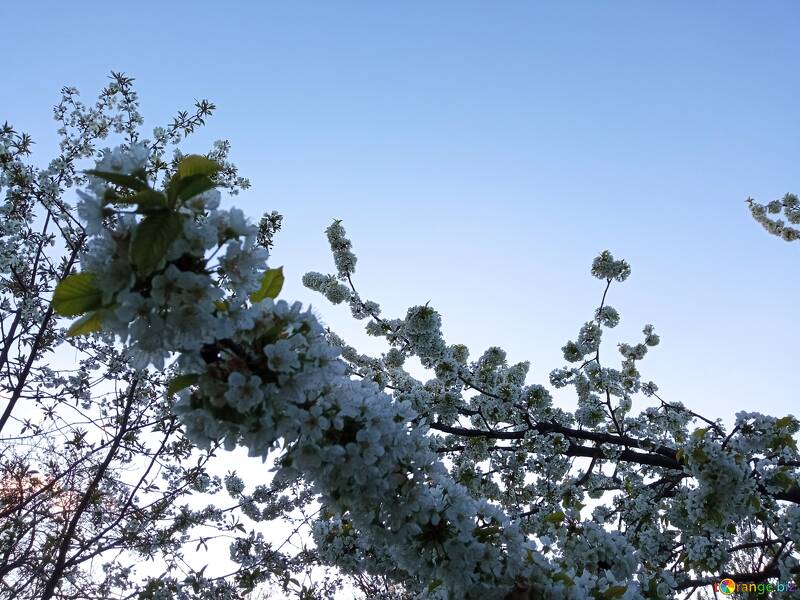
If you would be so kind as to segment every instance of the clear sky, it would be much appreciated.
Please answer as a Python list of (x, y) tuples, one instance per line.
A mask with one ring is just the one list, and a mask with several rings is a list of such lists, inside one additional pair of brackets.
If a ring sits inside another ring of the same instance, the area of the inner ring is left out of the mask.
[(49, 159), (56, 141), (50, 111), (63, 84), (76, 85), (90, 100), (113, 68), (136, 77), (148, 126), (160, 125), (198, 97), (216, 102), (219, 112), (186, 148), (197, 152), (219, 137), (231, 140), (234, 159), (254, 187), (234, 201), (254, 218), (275, 208), (286, 216), (271, 265), (284, 265), (289, 278), (283, 296), (312, 302), (328, 324), (354, 341), (363, 340), (345, 308), (334, 308), (299, 285), (302, 272), (333, 270), (322, 229), (334, 218), (342, 218), (359, 256), (357, 282), (365, 296), (380, 302), (388, 316), (403, 316), (408, 305), (430, 302), (443, 314), (448, 341), (469, 344), (475, 357), (489, 345), (501, 345), (513, 360), (532, 360), (531, 381), (545, 382), (550, 370), (563, 364), (559, 349), (593, 313), (603, 287), (587, 273), (593, 256), (605, 247), (631, 263), (634, 274), (609, 297), (624, 319), (611, 341), (639, 341), (641, 326), (653, 322), (663, 342), (642, 364), (643, 374), (660, 384), (664, 397), (727, 420), (744, 408), (782, 415), (798, 411), (799, 243), (788, 244), (765, 233), (750, 217), (744, 201), (749, 194), (763, 202), (800, 190), (800, 35), (800, 4), (793, 2), (400, 2), (20, 2), (0, 1), (0, 117), (35, 136), (39, 160)]

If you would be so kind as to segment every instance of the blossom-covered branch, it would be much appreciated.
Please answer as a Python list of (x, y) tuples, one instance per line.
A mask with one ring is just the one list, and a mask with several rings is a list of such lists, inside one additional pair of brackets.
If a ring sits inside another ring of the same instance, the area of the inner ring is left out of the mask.
[[(640, 363), (660, 339), (651, 324), (643, 326), (641, 341), (618, 344), (622, 364), (612, 368), (599, 355), (604, 334), (621, 320), (618, 312), (606, 303), (611, 284), (628, 279), (631, 266), (603, 251), (592, 264), (591, 273), (605, 284), (600, 305), (562, 349), (566, 366), (550, 373), (550, 386), (575, 388), (578, 403), (574, 413), (555, 406), (546, 385), (527, 383), (528, 363), (508, 364), (504, 350), (493, 346), (473, 362), (465, 345), (447, 343), (441, 332), (442, 317), (429, 305), (410, 307), (403, 319), (382, 317), (378, 303), (360, 297), (352, 281), (357, 261), (341, 222), (335, 221), (327, 231), (337, 273), (307, 273), (303, 282), (335, 303), (347, 302), (355, 318), (367, 320), (367, 333), (385, 338), (389, 348), (378, 358), (362, 354), (322, 327), (310, 311), (278, 299), (284, 271), (266, 266), (276, 219), (253, 226), (239, 209), (221, 210), (218, 188), (231, 180), (225, 165), (212, 155), (179, 155), (161, 179), (149, 166), (153, 148), (131, 136), (127, 143), (105, 153), (89, 175), (78, 209), (87, 240), (80, 271), (61, 280), (53, 295), (52, 308), (63, 317), (78, 317), (67, 334), (116, 341), (138, 374), (173, 365), (168, 393), (179, 397), (171, 408), (200, 449), (243, 447), (264, 458), (282, 448), (275, 481), (305, 481), (325, 506), (313, 531), (326, 545), (319, 556), (353, 573), (362, 559), (365, 571), (414, 594), (432, 598), (669, 598), (715, 573), (754, 574), (737, 566), (746, 558), (758, 560), (760, 577), (795, 577), (800, 528), (797, 435), (800, 425), (793, 415), (777, 418), (750, 412), (739, 413), (731, 430), (676, 403), (663, 402), (633, 415), (633, 396), (656, 397), (657, 385), (641, 380)], [(417, 357), (432, 378), (421, 382), (403, 368), (408, 357)], [(236, 551), (244, 562), (258, 543)]]

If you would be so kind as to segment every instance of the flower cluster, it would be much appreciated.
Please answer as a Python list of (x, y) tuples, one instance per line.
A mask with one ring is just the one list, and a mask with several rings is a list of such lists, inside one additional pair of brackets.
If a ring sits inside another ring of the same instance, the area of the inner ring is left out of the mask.
[[(620, 345), (621, 369), (602, 366), (598, 355), (604, 329), (619, 323), (619, 313), (603, 304), (563, 349), (565, 361), (581, 364), (552, 372), (555, 387), (574, 386), (579, 406), (574, 415), (556, 407), (543, 385), (526, 385), (529, 363), (509, 364), (505, 351), (493, 346), (472, 363), (464, 346), (445, 343), (439, 313), (428, 305), (409, 308), (404, 319), (381, 319), (378, 304), (360, 298), (351, 281), (356, 260), (340, 221), (327, 229), (337, 275), (307, 274), (303, 282), (335, 302), (348, 302), (355, 318), (368, 318), (367, 332), (387, 339), (391, 349), (379, 359), (360, 354), (322, 327), (311, 312), (278, 299), (283, 273), (266, 267), (267, 251), (258, 242), (258, 231), (237, 209), (219, 210), (214, 178), (218, 167), (206, 157), (184, 156), (163, 192), (149, 188), (142, 166), (144, 151), (137, 147), (105, 153), (80, 209), (91, 232), (83, 272), (61, 283), (53, 304), (63, 316), (85, 315), (71, 328), (72, 333), (106, 332), (122, 338), (136, 368), (160, 367), (175, 354), (178, 375), (169, 388), (180, 396), (173, 409), (197, 445), (245, 446), (251, 455), (265, 457), (281, 443), (285, 450), (277, 467), (276, 481), (305, 480), (332, 515), (316, 534), (336, 542), (329, 555), (347, 567), (353, 556), (368, 556), (393, 565), (399, 578), (410, 575), (428, 584), (427, 597), (501, 598), (510, 593), (546, 598), (619, 598), (670, 597), (683, 583), (678, 575), (665, 569), (676, 543), (683, 547), (690, 570), (724, 569), (731, 557), (722, 537), (730, 523), (750, 523), (755, 509), (797, 488), (796, 421), (741, 414), (736, 430), (725, 436), (716, 422), (688, 439), (687, 425), (695, 415), (674, 402), (631, 418), (632, 394), (642, 391), (653, 397), (658, 387), (641, 381), (637, 363), (660, 341), (650, 324), (643, 328), (644, 342)], [(592, 264), (592, 274), (610, 284), (628, 278), (630, 266), (604, 251)], [(243, 495), (243, 482), (231, 474), (224, 482), (230, 494), (240, 498), (246, 513), (258, 518), (253, 498)], [(436, 375), (428, 382), (417, 381), (402, 366), (412, 354)], [(584, 494), (599, 500), (609, 490), (620, 492), (609, 506), (597, 506), (588, 521), (582, 513)], [(256, 542), (231, 549), (236, 556), (248, 556)], [(614, 514), (627, 525), (623, 531), (608, 531)], [(573, 472), (574, 457), (592, 459), (581, 472)], [(440, 460), (443, 453), (454, 453), (451, 466)], [(789, 512), (774, 509), (774, 519), (788, 518)], [(653, 520), (654, 511), (673, 527)], [(676, 540), (675, 526), (687, 533)], [(781, 568), (793, 568), (785, 556)]]
[[(800, 228), (791, 225), (800, 225), (800, 200), (796, 194), (787, 193), (782, 199), (772, 201), (765, 205), (759, 204), (751, 198), (747, 200), (752, 216), (770, 233), (788, 241), (795, 241), (800, 239)], [(780, 214), (782, 210), (788, 224), (779, 218), (768, 216)]]
[[(563, 583), (562, 597), (671, 598), (692, 586), (690, 574), (717, 573), (732, 568), (742, 551), (753, 547), (745, 532), (765, 527), (777, 532), (793, 512), (775, 499), (798, 501), (798, 486), (794, 420), (741, 415), (729, 435), (720, 425), (689, 410), (680, 403), (661, 400), (656, 383), (642, 381), (638, 365), (661, 340), (650, 323), (642, 328), (643, 341), (617, 345), (623, 361), (619, 369), (601, 365), (599, 350), (605, 329), (618, 325), (620, 314), (603, 300), (594, 315), (562, 349), (569, 366), (551, 372), (550, 381), (556, 387), (573, 386), (579, 403), (573, 415), (555, 407), (545, 387), (525, 384), (528, 363), (508, 364), (505, 351), (494, 346), (472, 363), (464, 346), (446, 344), (441, 332), (442, 318), (430, 305), (410, 307), (404, 319), (387, 319), (369, 309), (370, 303), (361, 299), (348, 272), (346, 298), (354, 314), (368, 314), (367, 333), (385, 338), (392, 348), (379, 359), (360, 353), (332, 333), (328, 336), (342, 351), (351, 373), (391, 389), (395, 401), (408, 401), (431, 428), (433, 445), (452, 460), (449, 473), (474, 499), (491, 501), (520, 518), (515, 522), (528, 536), (541, 542), (543, 557), (550, 562), (550, 581)], [(630, 276), (630, 266), (605, 251), (595, 259), (591, 272), (609, 286)], [(420, 382), (402, 368), (408, 356), (416, 356), (436, 377)], [(368, 534), (348, 528), (346, 548), (360, 556), (370, 547)], [(632, 416), (634, 394), (639, 392), (662, 403)], [(337, 276), (312, 273), (305, 283), (325, 294), (321, 281), (336, 281)], [(687, 429), (697, 418), (710, 425), (693, 437)], [(777, 561), (788, 574), (794, 559), (791, 549)], [(597, 501), (589, 522), (584, 518), (585, 496)], [(553, 590), (533, 584), (527, 589), (544, 597)], [(573, 466), (574, 457), (592, 458), (581, 470)], [(609, 533), (612, 526), (626, 533)]]
[(595, 258), (592, 264), (591, 271), (592, 275), (599, 279), (604, 279), (608, 281), (613, 280), (620, 282), (625, 281), (631, 273), (630, 265), (624, 260), (615, 260), (612, 254), (607, 250), (602, 252), (599, 256)]
[[(140, 150), (110, 151), (91, 174), (98, 179), (84, 196), (82, 214), (94, 220), (82, 273), (66, 279), (55, 292), (54, 305), (64, 316), (86, 313), (71, 329), (73, 334), (110, 330), (124, 341), (137, 368), (160, 367), (175, 352), (179, 374), (171, 387), (181, 395), (174, 408), (191, 439), (204, 448), (222, 438), (227, 448), (242, 444), (254, 455), (265, 456), (281, 439), (290, 449), (282, 459), (278, 477), (290, 479), (302, 474), (331, 508), (354, 515), (355, 526), (404, 570), (428, 581), (440, 581), (447, 591), (463, 597), (503, 596), (519, 578), (546, 589), (546, 562), (539, 558), (534, 546), (507, 516), (487, 502), (474, 500), (462, 486), (452, 481), (433, 450), (425, 426), (409, 427), (418, 417), (407, 402), (395, 402), (372, 382), (349, 380), (336, 349), (326, 343), (323, 330), (311, 313), (272, 298), (270, 270), (263, 271), (265, 251), (253, 243), (257, 232), (236, 210), (220, 211), (206, 179), (214, 168), (201, 158), (188, 157), (163, 194), (149, 188), (142, 176)], [(406, 331), (416, 339), (425, 340), (433, 312), (420, 309)], [(339, 253), (340, 271), (351, 270), (355, 262), (335, 226), (328, 232)], [(231, 475), (225, 482), (231, 495), (241, 493), (241, 482)], [(116, 206), (137, 206), (133, 212), (112, 209)], [(430, 337), (431, 351), (438, 350), (436, 336)]]

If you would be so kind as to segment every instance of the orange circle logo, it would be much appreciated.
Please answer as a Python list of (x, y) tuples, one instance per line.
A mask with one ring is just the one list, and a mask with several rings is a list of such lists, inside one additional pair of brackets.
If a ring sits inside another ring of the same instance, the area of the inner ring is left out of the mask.
[(735, 582), (729, 578), (721, 580), (718, 587), (720, 592), (726, 595), (730, 595), (734, 593), (736, 589)]

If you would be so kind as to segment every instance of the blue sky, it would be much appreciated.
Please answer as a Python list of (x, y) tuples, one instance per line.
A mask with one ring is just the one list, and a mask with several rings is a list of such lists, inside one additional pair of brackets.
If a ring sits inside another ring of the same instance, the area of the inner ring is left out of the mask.
[(284, 297), (312, 301), (327, 323), (363, 347), (378, 351), (382, 346), (360, 335), (346, 308), (332, 306), (299, 286), (302, 272), (333, 270), (323, 231), (332, 218), (342, 218), (359, 256), (357, 283), (365, 296), (379, 301), (391, 317), (427, 300), (443, 314), (448, 341), (469, 344), (475, 357), (489, 345), (501, 345), (513, 360), (532, 360), (531, 381), (546, 381), (550, 370), (563, 364), (559, 349), (593, 313), (603, 287), (587, 273), (593, 257), (605, 247), (632, 263), (633, 275), (609, 296), (624, 320), (608, 341), (638, 341), (642, 325), (653, 322), (663, 342), (642, 364), (644, 375), (658, 382), (666, 399), (683, 401), (696, 410), (729, 420), (737, 410), (750, 409), (782, 415), (797, 410), (798, 266), (800, 247), (767, 235), (750, 217), (743, 200), (750, 195), (764, 202), (800, 189), (800, 68), (800, 4), (788, 2), (447, 3), (286, 2), (1, 3), (0, 117), (35, 136), (37, 157), (43, 162), (53, 153), (55, 138), (50, 112), (62, 84), (76, 85), (89, 100), (113, 68), (136, 77), (148, 126), (160, 125), (196, 98), (210, 98), (220, 108), (206, 129), (185, 147), (204, 151), (214, 138), (230, 139), (235, 161), (254, 187), (234, 201), (253, 217), (277, 208), (286, 218), (271, 264), (284, 264), (288, 277)]

